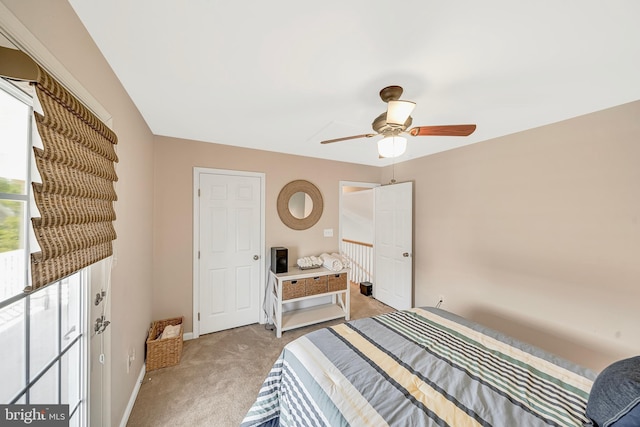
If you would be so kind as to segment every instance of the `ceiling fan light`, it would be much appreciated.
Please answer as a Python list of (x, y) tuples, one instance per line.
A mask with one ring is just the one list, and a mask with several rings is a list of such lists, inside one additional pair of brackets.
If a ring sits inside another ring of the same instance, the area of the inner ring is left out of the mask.
[(406, 121), (409, 117), (415, 107), (416, 103), (409, 101), (396, 100), (394, 101), (388, 101), (387, 115), (386, 118), (387, 124), (392, 125), (402, 126)]
[(389, 158), (398, 157), (405, 153), (407, 144), (407, 139), (403, 137), (399, 136), (391, 136), (385, 138), (378, 141), (378, 152), (381, 157)]

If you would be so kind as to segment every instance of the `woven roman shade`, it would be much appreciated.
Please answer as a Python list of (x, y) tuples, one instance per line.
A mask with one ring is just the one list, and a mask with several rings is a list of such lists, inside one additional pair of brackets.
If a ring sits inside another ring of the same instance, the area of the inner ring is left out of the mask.
[(112, 242), (117, 237), (112, 222), (116, 219), (113, 204), (117, 199), (113, 183), (117, 180), (114, 163), (118, 161), (114, 146), (118, 143), (116, 135), (77, 99), (51, 76), (38, 66), (38, 78), (33, 84), (44, 115), (34, 112), (38, 131), (43, 143), (43, 149), (34, 148), (34, 157), (42, 183), (33, 182), (33, 195), (41, 217), (32, 217), (32, 226), (41, 251), (31, 254), (31, 266), (32, 284), (24, 291), (32, 291), (53, 282), (111, 255), (113, 251)]

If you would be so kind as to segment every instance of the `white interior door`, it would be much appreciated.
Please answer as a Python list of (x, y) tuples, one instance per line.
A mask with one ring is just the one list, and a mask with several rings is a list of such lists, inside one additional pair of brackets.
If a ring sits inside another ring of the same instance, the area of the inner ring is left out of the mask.
[(375, 278), (373, 286), (373, 296), (380, 301), (396, 309), (407, 309), (413, 307), (413, 266), (412, 262), (413, 234), (413, 182), (395, 184), (374, 188), (375, 256)]
[(204, 334), (258, 322), (259, 318), (261, 272), (263, 263), (262, 232), (262, 176), (251, 175), (199, 173), (199, 307), (198, 311), (199, 325), (199, 334)]

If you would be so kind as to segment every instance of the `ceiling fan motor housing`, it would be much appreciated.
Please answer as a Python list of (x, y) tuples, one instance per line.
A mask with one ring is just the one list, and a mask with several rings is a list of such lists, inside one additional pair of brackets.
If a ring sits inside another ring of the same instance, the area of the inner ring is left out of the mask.
[(391, 135), (398, 134), (404, 131), (411, 126), (412, 122), (412, 118), (410, 115), (407, 119), (404, 124), (400, 126), (396, 125), (392, 125), (387, 123), (387, 114), (388, 113), (384, 112), (377, 117), (372, 123), (372, 127), (375, 132), (385, 135)]

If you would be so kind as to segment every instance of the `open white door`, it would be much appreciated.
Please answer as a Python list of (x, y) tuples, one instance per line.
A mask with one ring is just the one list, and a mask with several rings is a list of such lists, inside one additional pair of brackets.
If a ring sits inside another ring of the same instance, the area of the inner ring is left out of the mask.
[(373, 287), (373, 296), (380, 301), (396, 309), (407, 309), (413, 307), (413, 266), (412, 262), (413, 234), (413, 182), (395, 184), (374, 188), (375, 210), (374, 216), (375, 226), (375, 277)]

